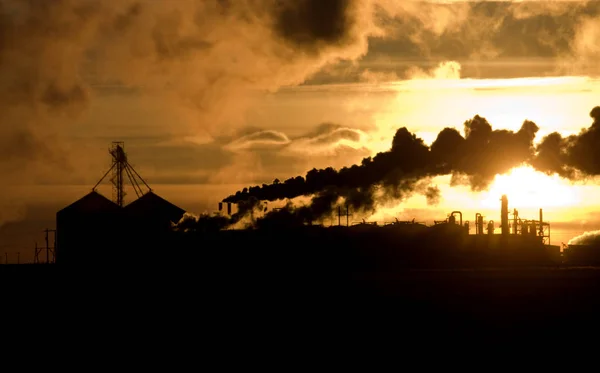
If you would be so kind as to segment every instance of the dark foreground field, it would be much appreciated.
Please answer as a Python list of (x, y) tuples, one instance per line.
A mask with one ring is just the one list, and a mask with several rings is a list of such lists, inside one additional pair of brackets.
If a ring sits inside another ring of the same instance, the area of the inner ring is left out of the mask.
[(0, 266), (0, 279), (4, 288), (62, 297), (84, 297), (102, 294), (103, 299), (113, 301), (119, 306), (154, 299), (156, 306), (172, 309), (202, 309), (202, 315), (224, 327), (281, 328), (306, 326), (341, 327), (347, 330), (386, 331), (408, 335), (446, 334), (487, 339), (514, 338), (520, 335), (550, 336), (565, 335), (579, 336), (597, 331), (600, 319), (600, 267), (531, 268), (415, 270), (338, 273), (287, 271), (234, 271), (194, 271), (191, 266), (181, 267), (169, 266), (140, 269), (120, 268), (68, 269), (52, 265), (22, 265), (18, 266)]

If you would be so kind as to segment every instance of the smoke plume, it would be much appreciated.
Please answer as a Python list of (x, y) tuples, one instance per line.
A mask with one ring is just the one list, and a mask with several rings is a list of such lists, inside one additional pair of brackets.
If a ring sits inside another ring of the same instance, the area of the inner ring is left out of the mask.
[(592, 125), (588, 128), (581, 130), (579, 134), (565, 137), (556, 132), (550, 134), (544, 137), (541, 142), (537, 147), (537, 155), (533, 163), (536, 168), (549, 174), (555, 173), (571, 179), (584, 176), (595, 176), (600, 174), (600, 150), (598, 146), (600, 143), (600, 107), (596, 107), (591, 110), (590, 115), (593, 120)]
[(425, 195), (429, 203), (436, 204), (439, 198), (439, 189), (423, 183), (434, 176), (453, 174), (455, 182), (468, 182), (474, 190), (481, 190), (488, 186), (495, 176), (532, 159), (534, 155), (533, 141), (538, 128), (532, 121), (525, 121), (519, 131), (494, 130), (484, 117), (476, 116), (464, 123), (464, 138), (457, 129), (446, 128), (441, 131), (430, 147), (421, 139), (404, 128), (398, 129), (392, 141), (391, 149), (363, 159), (360, 165), (355, 165), (337, 170), (330, 167), (323, 169), (312, 169), (304, 176), (296, 176), (281, 182), (277, 180), (272, 184), (246, 188), (228, 197), (223, 201), (237, 203), (253, 198), (260, 200), (273, 201), (313, 195), (312, 205), (317, 218), (328, 214), (337, 205), (342, 202), (356, 211), (374, 211), (377, 200), (402, 200), (417, 191)]
[(274, 183), (246, 188), (224, 199), (224, 202), (238, 203), (250, 199), (273, 201), (312, 195), (312, 206), (304, 216), (309, 216), (314, 220), (329, 215), (336, 206), (349, 206), (355, 211), (373, 212), (378, 202), (386, 199), (401, 200), (416, 192), (424, 194), (429, 204), (436, 204), (440, 197), (439, 188), (429, 185), (430, 178), (442, 175), (452, 175), (451, 184), (468, 184), (474, 192), (486, 189), (497, 174), (502, 174), (517, 166), (528, 164), (547, 174), (556, 174), (572, 180), (600, 175), (600, 106), (591, 109), (590, 116), (593, 120), (590, 127), (581, 130), (579, 134), (564, 137), (555, 132), (544, 137), (538, 145), (534, 146), (535, 136), (539, 129), (535, 123), (525, 120), (518, 131), (494, 130), (486, 119), (477, 115), (464, 123), (464, 136), (455, 128), (444, 128), (430, 146), (404, 128), (398, 129), (392, 141), (391, 150), (363, 159), (360, 165), (355, 165), (337, 170), (333, 168), (312, 169), (304, 176), (296, 176), (280, 182), (277, 178)]
[(579, 236), (573, 238), (567, 243), (570, 245), (596, 245), (600, 244), (600, 230), (595, 230), (597, 231), (589, 231)]

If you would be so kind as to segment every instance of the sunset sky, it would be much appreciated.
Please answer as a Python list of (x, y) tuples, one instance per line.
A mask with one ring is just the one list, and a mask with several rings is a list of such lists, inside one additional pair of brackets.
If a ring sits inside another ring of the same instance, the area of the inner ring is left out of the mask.
[[(567, 137), (592, 126), (591, 110), (600, 104), (600, 1), (563, 1), (479, 2), (455, 1), (433, 2), (381, 0), (197, 0), (102, 1), (98, 0), (25, 1), (0, 0), (0, 253), (31, 260), (35, 240), (42, 244), (44, 228), (55, 228), (54, 213), (88, 193), (111, 164), (108, 149), (112, 141), (124, 141), (131, 163), (159, 195), (193, 213), (214, 212), (220, 200), (243, 188), (306, 174), (312, 168), (351, 166), (376, 153), (389, 150), (397, 128), (405, 127), (430, 145), (445, 127), (455, 128), (464, 136), (464, 122), (479, 114), (495, 129), (519, 130), (526, 119), (538, 125), (534, 146), (553, 131)], [(474, 192), (469, 185), (451, 186), (451, 176), (438, 176), (429, 182), (441, 190), (438, 204), (429, 204), (419, 192), (403, 199), (381, 201), (372, 216), (355, 216), (351, 219), (441, 221), (452, 210), (461, 210), (472, 222), (477, 211), (498, 223), (501, 194), (508, 194), (510, 209), (517, 208), (523, 218), (536, 218), (540, 207), (552, 225), (552, 244), (559, 244), (586, 231), (600, 229), (600, 190), (593, 172), (569, 179), (537, 172), (530, 166), (519, 166), (506, 174), (497, 176), (482, 190)], [(99, 190), (110, 199), (110, 187), (104, 184)], [(135, 197), (129, 188), (126, 202)]]

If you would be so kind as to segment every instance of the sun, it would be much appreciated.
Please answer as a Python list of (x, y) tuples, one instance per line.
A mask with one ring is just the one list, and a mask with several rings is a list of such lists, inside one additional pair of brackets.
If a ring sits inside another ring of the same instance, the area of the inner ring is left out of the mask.
[(497, 206), (502, 195), (507, 195), (511, 206), (527, 208), (564, 207), (573, 206), (579, 204), (579, 197), (575, 188), (567, 181), (556, 175), (547, 175), (536, 170), (529, 166), (523, 166), (511, 169), (507, 174), (497, 175), (487, 191), (482, 193), (484, 197), (481, 199), (482, 207), (493, 208)]

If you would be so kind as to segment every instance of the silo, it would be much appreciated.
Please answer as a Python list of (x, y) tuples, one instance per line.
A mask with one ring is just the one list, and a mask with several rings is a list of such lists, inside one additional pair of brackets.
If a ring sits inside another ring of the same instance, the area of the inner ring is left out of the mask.
[(124, 238), (127, 242), (128, 250), (134, 260), (151, 260), (162, 256), (161, 251), (162, 250), (171, 248), (168, 240), (172, 237), (172, 224), (180, 221), (186, 211), (162, 198), (152, 192), (148, 192), (128, 205), (124, 207), (125, 221), (123, 227), (125, 233)]
[(183, 216), (186, 211), (182, 209), (152, 192), (148, 192), (136, 200), (124, 207), (124, 210), (128, 219), (135, 219), (129, 223), (136, 225), (136, 221), (144, 222), (143, 227), (147, 228), (149, 224), (157, 229), (170, 228), (172, 223), (177, 223)]
[(116, 204), (98, 193), (94, 191), (56, 213), (56, 264), (85, 264), (105, 262), (110, 259), (112, 250), (117, 249), (122, 209)]

